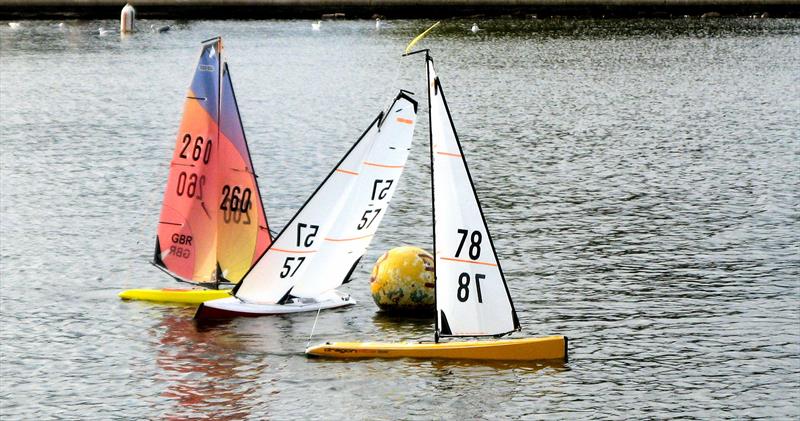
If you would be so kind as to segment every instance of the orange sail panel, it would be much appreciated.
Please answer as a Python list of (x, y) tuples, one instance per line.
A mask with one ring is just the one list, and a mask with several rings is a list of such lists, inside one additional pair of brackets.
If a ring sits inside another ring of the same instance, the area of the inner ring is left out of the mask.
[(217, 284), (222, 281), (238, 282), (257, 256), (270, 244), (270, 238), (264, 212), (229, 76), (221, 57), (221, 39), (215, 39), (204, 44), (185, 103), (183, 117), (177, 137), (159, 224), (154, 262), (181, 280), (205, 284)]

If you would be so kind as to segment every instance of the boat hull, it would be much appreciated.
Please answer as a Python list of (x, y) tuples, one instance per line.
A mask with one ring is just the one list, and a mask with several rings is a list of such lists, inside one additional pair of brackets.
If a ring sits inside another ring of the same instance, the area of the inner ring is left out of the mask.
[(433, 343), (421, 343), (403, 342), (399, 343), (357, 342), (342, 342), (322, 344), (308, 348), (305, 354), (312, 356), (348, 359), (371, 358), (409, 358), (510, 361), (559, 360), (567, 361), (568, 339), (564, 336), (549, 336), (547, 337), (480, 341)]
[(224, 298), (205, 302), (200, 305), (195, 315), (195, 320), (217, 320), (241, 317), (255, 317), (322, 310), (354, 305), (356, 300), (345, 294), (334, 292), (313, 300), (295, 300), (286, 304), (258, 304), (245, 302), (235, 297)]
[(230, 297), (230, 290), (192, 289), (178, 289), (166, 288), (164, 289), (132, 289), (124, 291), (118, 294), (121, 299), (126, 300), (148, 301), (166, 303), (191, 304), (201, 304), (206, 301)]

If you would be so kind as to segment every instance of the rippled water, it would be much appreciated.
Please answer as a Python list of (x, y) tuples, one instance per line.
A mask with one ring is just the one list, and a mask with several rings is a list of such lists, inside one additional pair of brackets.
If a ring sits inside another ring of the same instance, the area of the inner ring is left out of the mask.
[[(479, 364), (406, 360), (343, 362), (308, 359), (303, 355), (315, 314), (241, 320), (202, 329), (192, 323), (193, 308), (120, 301), (115, 294), (126, 288), (174, 286), (172, 281), (148, 264), (175, 132), (200, 40), (222, 34), (267, 211), (274, 227), (281, 227), (399, 87), (413, 90), (425, 105), (423, 58), (398, 58), (405, 45), (428, 22), (396, 21), (377, 33), (371, 21), (324, 22), (320, 33), (310, 31), (310, 21), (178, 21), (168, 34), (140, 33), (128, 38), (91, 35), (90, 30), (117, 22), (23, 22), (19, 29), (0, 26), (1, 242), (0, 414), (11, 419), (156, 417), (232, 419), (295, 418), (416, 419), (746, 417), (797, 418), (800, 412), (800, 21), (796, 20), (485, 20), (478, 35), (467, 32), (472, 21), (449, 21), (423, 44), (432, 49), (523, 326), (523, 335), (565, 334), (571, 338), (570, 363), (554, 365)], [(406, 243), (431, 248), (426, 112), (424, 105), (411, 157), (392, 208), (348, 290), (361, 302), (355, 308), (321, 314), (313, 341), (431, 339), (432, 321), (391, 318), (378, 313), (367, 288), (370, 266), (384, 250)]]

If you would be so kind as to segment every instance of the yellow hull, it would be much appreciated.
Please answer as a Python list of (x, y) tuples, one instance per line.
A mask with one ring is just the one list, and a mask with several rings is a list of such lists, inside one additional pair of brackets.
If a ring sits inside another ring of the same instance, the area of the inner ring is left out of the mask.
[(200, 304), (206, 301), (223, 298), (230, 297), (230, 290), (192, 289), (168, 289), (133, 289), (124, 291), (119, 294), (119, 297), (124, 300), (134, 300), (158, 302), (170, 303), (193, 304)]
[(327, 343), (307, 348), (306, 354), (314, 356), (351, 359), (364, 358), (411, 358), (512, 361), (557, 360), (567, 360), (568, 339), (564, 336), (547, 336), (549, 337), (462, 342), (426, 343), (400, 342), (402, 343), (350, 342)]

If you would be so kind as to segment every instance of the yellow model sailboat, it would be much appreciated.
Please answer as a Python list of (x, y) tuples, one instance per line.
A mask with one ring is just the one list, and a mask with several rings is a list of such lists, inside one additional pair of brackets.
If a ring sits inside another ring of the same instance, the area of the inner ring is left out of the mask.
[[(496, 339), (520, 329), (520, 325), (472, 180), (444, 95), (441, 84), (435, 72), (433, 60), (427, 50), (423, 50), (426, 55), (430, 125), (430, 144), (433, 202), (436, 308), (435, 342), (414, 343), (338, 342), (312, 346), (305, 351), (308, 355), (338, 358), (401, 358), (496, 360), (567, 360), (568, 339), (564, 336), (514, 339)], [(495, 337), (491, 340), (440, 342), (444, 337)]]

